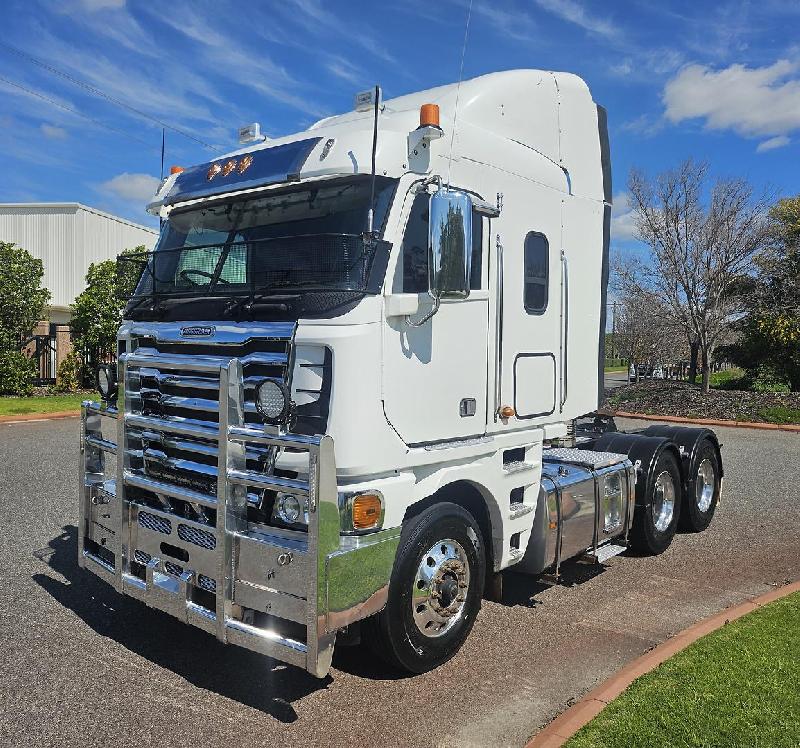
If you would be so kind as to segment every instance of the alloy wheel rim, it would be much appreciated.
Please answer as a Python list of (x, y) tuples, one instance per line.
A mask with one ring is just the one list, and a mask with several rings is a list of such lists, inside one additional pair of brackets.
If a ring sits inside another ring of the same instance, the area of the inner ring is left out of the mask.
[(451, 539), (444, 539), (431, 546), (421, 558), (412, 586), (411, 602), (413, 619), (420, 633), (429, 638), (438, 638), (448, 631), (463, 617), (470, 581), (470, 567), (464, 547), (458, 541)]
[(663, 471), (657, 477), (655, 482), (653, 506), (653, 520), (656, 530), (663, 533), (670, 525), (673, 518), (675, 507), (675, 487), (671, 474), (667, 471)]
[(706, 512), (710, 508), (713, 498), (715, 486), (715, 477), (713, 465), (709, 459), (703, 459), (698, 468), (697, 478), (695, 482), (697, 507), (702, 513)]

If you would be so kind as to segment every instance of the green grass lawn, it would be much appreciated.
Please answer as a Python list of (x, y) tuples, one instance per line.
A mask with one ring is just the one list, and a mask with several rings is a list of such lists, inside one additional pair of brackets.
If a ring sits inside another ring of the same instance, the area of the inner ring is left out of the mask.
[(741, 369), (732, 366), (732, 368), (711, 373), (709, 378), (710, 386), (715, 388), (726, 389), (746, 389), (746, 384), (744, 380), (745, 376), (745, 372)]
[(31, 414), (44, 414), (69, 410), (79, 411), (81, 402), (86, 399), (97, 399), (96, 394), (84, 393), (26, 397), (0, 397), (0, 416)]
[(627, 366), (613, 366), (609, 367), (605, 367), (603, 371), (607, 373), (620, 372), (627, 372), (628, 368)]
[(800, 592), (749, 614), (701, 639), (648, 674), (638, 679), (617, 699), (566, 743), (567, 748), (696, 747), (795, 747), (800, 745)]

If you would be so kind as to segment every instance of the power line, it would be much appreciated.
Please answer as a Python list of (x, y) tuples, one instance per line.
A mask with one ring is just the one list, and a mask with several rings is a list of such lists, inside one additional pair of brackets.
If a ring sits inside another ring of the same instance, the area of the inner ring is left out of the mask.
[(0, 75), (0, 81), (5, 83), (43, 100), (55, 106), (89, 120), (95, 124), (135, 140), (145, 145), (150, 149), (157, 150), (152, 148), (152, 144), (126, 130), (120, 129), (96, 119), (74, 108), (57, 101), (42, 94), (4, 77)]
[(61, 77), (91, 93), (102, 98), (139, 116), (152, 121), (162, 127), (177, 133), (215, 152), (222, 152), (220, 148), (206, 142), (186, 131), (169, 124), (118, 99), (106, 93), (100, 89), (65, 72), (7, 43), (0, 41), (0, 46), (56, 75)]

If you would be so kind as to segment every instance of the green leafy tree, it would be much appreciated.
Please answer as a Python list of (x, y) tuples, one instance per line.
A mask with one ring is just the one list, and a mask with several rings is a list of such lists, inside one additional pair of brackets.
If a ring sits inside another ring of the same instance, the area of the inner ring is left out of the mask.
[(45, 317), (46, 305), (50, 298), (50, 291), (41, 287), (44, 271), (42, 261), (32, 256), (28, 251), (11, 243), (0, 242), (0, 350), (7, 350), (19, 351), (20, 345), (31, 332), (36, 324)]
[(739, 325), (741, 335), (738, 343), (731, 348), (730, 355), (737, 363), (746, 368), (753, 382), (768, 388), (787, 387), (794, 391), (800, 391), (800, 195), (779, 200), (770, 211), (771, 243), (756, 258), (756, 273), (743, 292), (747, 305), (747, 312)]
[(45, 317), (46, 305), (50, 298), (50, 292), (41, 286), (44, 271), (42, 261), (33, 257), (30, 253), (12, 243), (0, 242), (0, 394), (29, 394), (35, 370), (34, 363), (19, 350), (38, 322)]
[[(80, 353), (87, 365), (88, 370), (81, 375), (85, 378), (101, 361), (111, 358), (115, 355), (117, 331), (121, 323), (123, 311), (126, 303), (124, 293), (131, 284), (126, 276), (130, 273), (130, 263), (119, 264), (114, 260), (107, 260), (89, 265), (86, 277), (86, 287), (76, 298), (71, 306), (72, 312), (71, 329), (74, 346)], [(144, 245), (121, 252), (122, 257), (146, 252)]]

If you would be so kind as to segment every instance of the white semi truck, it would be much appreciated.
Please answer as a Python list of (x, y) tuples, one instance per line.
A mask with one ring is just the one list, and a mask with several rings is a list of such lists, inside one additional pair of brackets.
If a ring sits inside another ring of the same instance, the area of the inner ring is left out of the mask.
[(456, 653), (473, 626), (488, 582), (508, 568), (557, 580), (562, 562), (577, 555), (599, 561), (630, 546), (641, 553), (662, 553), (680, 525), (699, 532), (711, 521), (721, 490), (722, 465), (718, 440), (708, 429), (665, 428), (624, 435), (596, 411), (602, 390), (611, 193), (607, 119), (580, 78), (562, 73), (516, 69), (382, 102), (378, 90), (357, 97), (355, 111), (322, 120), (304, 132), (267, 142), (251, 127), (249, 144), (227, 156), (170, 174), (148, 209), (164, 220), (157, 247), (138, 261), (137, 281), (118, 334), (118, 364), (97, 372), (103, 403), (84, 402), (81, 437), (79, 564), (125, 593), (218, 637), (323, 676), (329, 671), (336, 638), (363, 641), (392, 665), (414, 673), (434, 668)]

